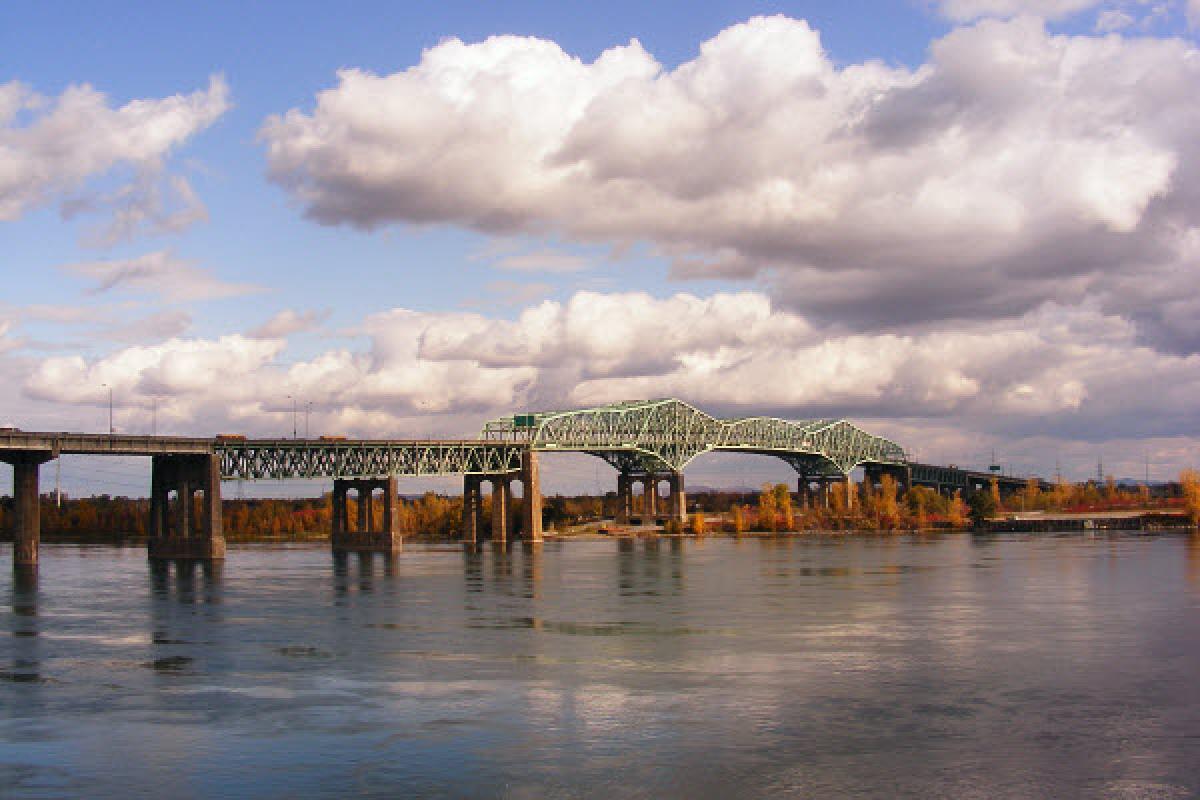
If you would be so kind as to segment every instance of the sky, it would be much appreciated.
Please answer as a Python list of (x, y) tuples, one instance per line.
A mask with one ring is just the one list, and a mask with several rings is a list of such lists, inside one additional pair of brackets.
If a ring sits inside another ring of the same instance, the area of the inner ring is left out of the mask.
[[(925, 461), (983, 466), (995, 458), (1010, 472), (1085, 478), (1097, 473), (1164, 479), (1195, 463), (1200, 431), (1200, 0), (866, 0), (859, 2), (176, 4), (54, 2), (0, 5), (0, 425), (35, 430), (108, 430), (110, 388), (117, 431), (189, 434), (311, 435), (472, 437), (485, 419), (517, 412), (674, 395), (719, 416), (848, 417)], [(705, 455), (687, 470), (692, 485), (753, 485), (789, 474), (773, 459)], [(130, 493), (145, 480), (142, 464), (65, 464), (74, 492)], [(546, 472), (550, 491), (611, 489), (610, 468), (580, 455)]]

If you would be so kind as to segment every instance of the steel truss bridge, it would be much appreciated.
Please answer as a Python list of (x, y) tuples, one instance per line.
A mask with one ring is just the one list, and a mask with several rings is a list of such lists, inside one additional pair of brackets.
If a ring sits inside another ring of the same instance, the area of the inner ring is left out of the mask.
[(606, 405), (592, 409), (526, 413), (493, 420), (484, 425), (482, 437), (489, 441), (519, 443), (539, 451), (580, 451), (602, 458), (624, 473), (680, 472), (692, 460), (704, 452), (727, 451), (762, 454), (781, 458), (803, 475), (844, 477), (861, 464), (904, 466), (906, 453), (898, 444), (866, 432), (844, 419), (789, 420), (767, 417), (753, 417), (721, 420), (675, 398)]
[[(507, 540), (513, 481), (522, 483), (521, 536), (540, 541), (542, 522), (538, 453), (573, 450), (601, 457), (618, 469), (619, 519), (631, 520), (634, 482), (643, 484), (642, 519), (687, 518), (682, 470), (697, 455), (713, 451), (756, 453), (781, 458), (801, 474), (800, 489), (805, 496), (812, 481), (827, 491), (831, 482), (844, 478), (848, 500), (852, 497), (851, 471), (862, 465), (868, 472), (895, 469), (909, 474), (904, 450), (892, 441), (869, 434), (846, 420), (793, 421), (764, 417), (721, 420), (673, 398), (570, 411), (523, 413), (486, 423), (479, 439), (458, 441), (323, 438), (315, 439), (251, 439), (229, 435), (210, 438), (26, 432), (0, 429), (0, 460), (13, 465), (14, 565), (36, 565), (40, 526), (39, 465), (65, 454), (152, 457), (148, 551), (152, 558), (222, 559), (225, 555), (221, 500), (221, 481), (252, 480), (334, 479), (332, 542), (335, 549), (396, 550), (402, 538), (397, 515), (397, 476), (464, 475), (463, 539), (473, 543), (482, 529), (483, 482), (492, 484), (492, 540)], [(374, 492), (383, 489), (383, 528), (378, 530), (372, 510)], [(351, 525), (347, 496), (356, 491), (357, 525)], [(659, 508), (659, 481), (667, 482), (670, 492), (665, 507)]]

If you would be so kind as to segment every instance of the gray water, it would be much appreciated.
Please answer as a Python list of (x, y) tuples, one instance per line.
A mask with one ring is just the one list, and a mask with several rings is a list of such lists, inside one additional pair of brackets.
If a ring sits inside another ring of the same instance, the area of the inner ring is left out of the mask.
[(10, 546), (0, 552), (0, 795), (7, 797), (669, 797), (1174, 798), (1200, 795), (1200, 538), (1183, 535), (960, 535), (570, 542), (467, 553), (457, 546), (409, 546), (398, 556), (333, 557), (324, 547), (232, 546), (224, 567), (151, 566), (140, 548), (45, 545), (37, 583), (12, 576)]

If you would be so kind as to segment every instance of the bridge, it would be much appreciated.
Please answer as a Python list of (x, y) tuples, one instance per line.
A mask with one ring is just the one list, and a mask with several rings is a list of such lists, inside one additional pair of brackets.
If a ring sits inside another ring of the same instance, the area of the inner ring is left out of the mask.
[[(36, 564), (40, 534), (39, 466), (62, 455), (145, 456), (152, 458), (148, 551), (151, 558), (223, 559), (226, 550), (221, 517), (221, 481), (237, 480), (332, 479), (332, 544), (335, 549), (392, 550), (400, 548), (397, 478), (405, 476), (462, 475), (464, 490), (462, 533), (464, 541), (477, 542), (483, 531), (484, 485), (492, 492), (492, 540), (506, 541), (511, 533), (536, 542), (542, 538), (539, 456), (547, 452), (581, 452), (603, 459), (617, 470), (618, 522), (685, 520), (684, 468), (700, 454), (719, 451), (759, 454), (779, 458), (797, 471), (801, 503), (827, 503), (834, 485), (844, 485), (848, 504), (855, 502), (851, 471), (863, 467), (868, 482), (874, 483), (890, 472), (903, 488), (916, 480), (902, 447), (842, 419), (789, 420), (767, 417), (719, 419), (677, 399), (617, 403), (588, 409), (518, 413), (487, 422), (476, 440), (342, 439), (249, 439), (235, 435), (209, 438), (0, 431), (0, 459), (14, 466), (14, 564)], [(520, 483), (523, 495), (519, 520), (514, 517), (514, 486)], [(382, 528), (375, 530), (374, 502), (382, 503)], [(349, 519), (350, 493), (357, 495), (357, 520)], [(634, 486), (643, 487), (641, 509), (635, 508)], [(201, 499), (199, 516), (194, 513), (196, 497)]]

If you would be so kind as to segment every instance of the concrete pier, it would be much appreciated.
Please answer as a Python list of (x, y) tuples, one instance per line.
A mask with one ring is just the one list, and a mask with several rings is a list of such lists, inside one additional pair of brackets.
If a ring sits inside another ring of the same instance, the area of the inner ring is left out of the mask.
[(53, 458), (51, 453), (40, 451), (4, 453), (1, 458), (13, 467), (14, 526), (13, 534), (14, 542), (13, 559), (14, 567), (19, 569), (33, 567), (38, 563), (40, 539), (40, 502), (39, 473), (40, 465)]
[(670, 494), (667, 500), (669, 518), (684, 524), (687, 520), (686, 499), (684, 488), (684, 476), (682, 472), (673, 472), (668, 474), (667, 478)]
[(481, 538), (480, 524), (482, 519), (482, 508), (483, 504), (482, 489), (482, 476), (467, 473), (464, 477), (464, 484), (462, 518), (462, 538), (464, 542), (474, 544)]
[[(153, 559), (190, 559), (219, 560), (225, 558), (226, 544), (223, 531), (219, 458), (214, 455), (159, 455), (152, 458), (151, 502), (148, 547), (148, 556)], [(203, 500), (198, 521), (193, 519), (194, 498), (197, 492), (203, 492)], [(173, 491), (176, 495), (173, 522), (169, 498)]]
[[(402, 549), (403, 537), (399, 529), (398, 479), (394, 475), (381, 479), (335, 479), (332, 497), (332, 518), (331, 545), (334, 550), (343, 551), (378, 552), (396, 552)], [(375, 530), (373, 491), (383, 489), (381, 529)], [(357, 505), (356, 526), (351, 529), (348, 496), (349, 490), (355, 490), (358, 496)]]
[(490, 480), (492, 485), (492, 525), (491, 538), (493, 542), (506, 542), (509, 537), (509, 524), (511, 492), (509, 476), (492, 476)]
[(531, 449), (524, 451), (520, 476), (524, 490), (523, 509), (523, 537), (526, 541), (535, 542), (541, 542), (543, 538), (542, 521), (542, 496), (540, 490), (540, 476), (537, 452)]
[(657, 486), (658, 482), (658, 476), (654, 474), (648, 474), (643, 480), (643, 511), (645, 519), (649, 521), (656, 520), (658, 513), (657, 502), (659, 499)]
[(615, 521), (619, 524), (625, 525), (629, 524), (633, 515), (633, 487), (634, 479), (629, 473), (620, 472), (617, 479), (617, 507), (615, 517)]

